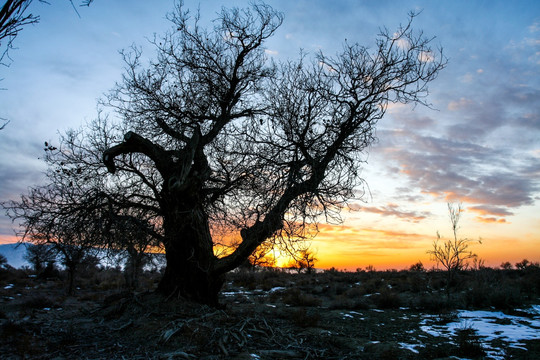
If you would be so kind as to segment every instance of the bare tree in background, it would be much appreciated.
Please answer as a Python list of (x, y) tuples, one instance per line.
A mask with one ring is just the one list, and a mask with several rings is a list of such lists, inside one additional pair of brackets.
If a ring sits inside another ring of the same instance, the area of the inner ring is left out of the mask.
[[(458, 272), (469, 268), (469, 261), (477, 259), (477, 255), (470, 250), (470, 246), (476, 241), (466, 238), (462, 238), (458, 237), (459, 222), (463, 211), (462, 203), (455, 204), (447, 203), (450, 221), (452, 229), (453, 237), (443, 241), (441, 235), (437, 231), (437, 238), (433, 243), (433, 249), (427, 252), (436, 263), (442, 266), (447, 272), (447, 293), (449, 296), (449, 288), (453, 279)], [(482, 241), (478, 240), (479, 244)]]
[(48, 263), (55, 262), (56, 260), (56, 256), (52, 250), (50, 246), (43, 244), (36, 245), (30, 244), (26, 246), (26, 252), (23, 257), (33, 268), (36, 274), (40, 273), (44, 270)]
[[(18, 234), (20, 241), (28, 241), (36, 245), (47, 245), (51, 252), (58, 255), (68, 274), (68, 293), (72, 293), (76, 274), (82, 262), (90, 256), (94, 255), (97, 249), (128, 250), (136, 266), (141, 263), (150, 244), (160, 243), (153, 238), (149, 240), (148, 236), (159, 236), (149, 224), (149, 219), (144, 217), (144, 212), (135, 213), (123, 211), (118, 204), (128, 200), (119, 193), (111, 194), (105, 191), (115, 190), (115, 187), (106, 187), (107, 172), (101, 161), (101, 154), (107, 144), (107, 139), (100, 137), (98, 132), (81, 140), (81, 132), (71, 131), (61, 138), (59, 149), (45, 142), (45, 160), (48, 166), (46, 175), (48, 183), (42, 186), (30, 188), (28, 194), (22, 195), (20, 201), (10, 201), (2, 204), (8, 215), (15, 221), (20, 221), (21, 230)], [(138, 224), (145, 224), (147, 233), (143, 235), (142, 226)], [(122, 208), (130, 208), (124, 204)]]
[(291, 267), (296, 269), (299, 273), (305, 270), (309, 275), (313, 272), (315, 268), (315, 263), (319, 260), (315, 256), (314, 252), (308, 248), (304, 248), (293, 254), (293, 259)]
[(273, 253), (273, 248), (272, 244), (263, 243), (248, 257), (247, 262), (248, 266), (255, 268), (267, 267), (267, 268), (276, 266), (277, 261)]
[(474, 241), (470, 239), (458, 237), (459, 222), (463, 211), (462, 203), (456, 204), (448, 203), (449, 216), (452, 229), (453, 237), (445, 241), (441, 241), (441, 235), (437, 231), (437, 238), (433, 244), (433, 250), (428, 251), (432, 258), (447, 271), (452, 274), (465, 269), (469, 266), (469, 260), (474, 259), (478, 256), (468, 249)]

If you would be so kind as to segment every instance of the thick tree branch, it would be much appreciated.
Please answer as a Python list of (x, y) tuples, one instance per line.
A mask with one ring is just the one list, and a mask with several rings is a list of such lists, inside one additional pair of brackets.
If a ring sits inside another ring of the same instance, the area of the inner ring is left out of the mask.
[(131, 131), (124, 135), (124, 142), (105, 150), (103, 154), (103, 161), (109, 172), (114, 173), (116, 172), (116, 166), (114, 162), (115, 157), (126, 154), (139, 153), (146, 155), (154, 162), (159, 172), (166, 175), (170, 170), (171, 163), (169, 154), (160, 146), (151, 142), (151, 141)]

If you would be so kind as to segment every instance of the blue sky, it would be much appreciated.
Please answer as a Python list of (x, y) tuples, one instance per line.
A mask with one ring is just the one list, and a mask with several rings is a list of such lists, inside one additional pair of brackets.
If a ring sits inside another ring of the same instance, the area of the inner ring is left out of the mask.
[[(392, 31), (405, 21), (410, 10), (421, 11), (412, 26), (435, 38), (434, 43), (442, 46), (450, 62), (430, 87), (429, 99), (434, 109), (393, 105), (377, 128), (378, 142), (372, 146), (363, 174), (369, 186), (368, 196), (352, 203), (353, 212), (345, 212), (345, 222), (341, 227), (327, 226), (313, 244), (323, 265), (337, 253), (348, 259), (344, 267), (410, 263), (429, 260), (426, 254), (438, 230), (444, 235), (450, 235), (446, 201), (462, 201), (465, 208), (461, 231), (464, 236), (484, 239), (484, 244), (473, 250), (494, 265), (503, 260), (540, 260), (540, 77), (540, 3), (536, 1), (273, 1), (267, 2), (285, 15), (284, 24), (267, 44), (268, 54), (278, 60), (297, 57), (300, 49), (312, 54), (320, 50), (328, 54), (338, 52), (344, 40), (372, 47), (380, 27), (386, 27)], [(0, 67), (0, 116), (11, 121), (0, 133), (0, 201), (16, 198), (30, 186), (43, 182), (41, 155), (44, 141), (55, 142), (60, 131), (79, 126), (97, 116), (97, 100), (119, 80), (124, 66), (118, 51), (134, 44), (143, 46), (148, 57), (154, 54), (146, 39), (170, 29), (164, 14), (172, 10), (172, 1), (144, 1), (96, 0), (90, 8), (79, 8), (79, 18), (67, 0), (47, 5), (35, 1), (30, 11), (41, 16), (40, 24), (25, 28), (16, 40), (9, 67)], [(200, 5), (203, 22), (213, 19), (223, 2), (206, 1)], [(12, 239), (11, 221), (0, 213), (0, 242)], [(226, 6), (246, 6), (248, 1), (229, 1)], [(196, 10), (198, 2), (185, 0), (185, 7)]]

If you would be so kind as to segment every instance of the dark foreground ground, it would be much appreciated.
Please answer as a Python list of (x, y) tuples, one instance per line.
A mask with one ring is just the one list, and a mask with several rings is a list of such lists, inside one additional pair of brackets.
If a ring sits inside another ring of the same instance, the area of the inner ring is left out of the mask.
[[(334, 271), (316, 274), (291, 274), (275, 271), (244, 271), (231, 274), (221, 296), (224, 309), (216, 309), (176, 299), (165, 301), (150, 290), (156, 285), (157, 274), (147, 274), (141, 282), (145, 289), (134, 293), (122, 291), (122, 276), (103, 270), (79, 280), (79, 287), (73, 296), (67, 296), (62, 280), (42, 280), (19, 271), (0, 273), (0, 358), (5, 359), (381, 359), (540, 359), (540, 305), (540, 268), (507, 271), (487, 269), (463, 273), (455, 281), (448, 293), (445, 288), (445, 274), (440, 272), (367, 272), (345, 273)], [(485, 323), (474, 321), (471, 314), (485, 317)]]

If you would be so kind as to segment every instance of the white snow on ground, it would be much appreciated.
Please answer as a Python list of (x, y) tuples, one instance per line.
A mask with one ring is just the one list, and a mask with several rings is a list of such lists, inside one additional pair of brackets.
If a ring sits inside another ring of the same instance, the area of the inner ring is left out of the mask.
[(528, 309), (523, 311), (531, 315), (530, 317), (508, 315), (498, 311), (476, 311), (458, 310), (457, 316), (459, 320), (442, 325), (433, 324), (433, 317), (426, 317), (421, 323), (421, 330), (434, 336), (444, 336), (455, 335), (458, 330), (467, 329), (473, 329), (477, 330), (476, 334), (480, 337), (485, 350), (488, 356), (497, 359), (503, 359), (504, 357), (500, 350), (491, 348), (489, 342), (495, 339), (500, 339), (508, 343), (510, 347), (523, 348), (525, 344), (521, 343), (522, 340), (540, 339), (540, 305), (535, 305)]
[(425, 345), (421, 344), (411, 344), (405, 343), (399, 342), (401, 343), (397, 343), (401, 346), (401, 348), (407, 349), (415, 353), (419, 353), (419, 351), (415, 348), (418, 347), (425, 347)]

